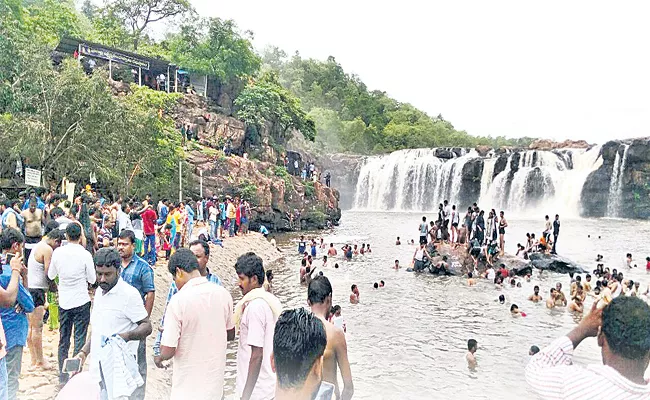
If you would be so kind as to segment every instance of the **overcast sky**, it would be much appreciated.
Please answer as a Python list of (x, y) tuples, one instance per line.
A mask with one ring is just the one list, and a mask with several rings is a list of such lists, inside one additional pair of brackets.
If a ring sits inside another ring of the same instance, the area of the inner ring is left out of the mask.
[(644, 1), (485, 1), (446, 1), (406, 0), (386, 2), (351, 0), (308, 1), (288, 0), (244, 0), (232, 1), (192, 0), (201, 15), (235, 19), (241, 29), (255, 32), (255, 46), (260, 49), (269, 44), (276, 45), (290, 54), (297, 50), (302, 56), (323, 59), (332, 54), (348, 72), (358, 74), (370, 89), (381, 89), (401, 102), (408, 102), (434, 116), (440, 113), (457, 127), (475, 135), (535, 136), (557, 139), (581, 139), (601, 143), (608, 140), (650, 135), (650, 58), (648, 50), (650, 2)]

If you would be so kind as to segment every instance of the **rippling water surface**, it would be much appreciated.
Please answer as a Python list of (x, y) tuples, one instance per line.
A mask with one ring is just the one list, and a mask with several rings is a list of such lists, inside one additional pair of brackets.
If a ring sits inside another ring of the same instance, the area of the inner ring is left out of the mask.
[[(547, 310), (543, 304), (531, 304), (527, 299), (537, 283), (544, 297), (556, 282), (562, 282), (567, 296), (570, 284), (568, 275), (535, 272), (533, 281), (518, 288), (497, 289), (483, 280), (476, 287), (468, 287), (465, 279), (458, 277), (436, 277), (406, 272), (406, 268), (396, 271), (391, 268), (397, 258), (405, 268), (410, 263), (415, 247), (407, 245), (394, 246), (398, 235), (404, 244), (409, 239), (418, 239), (418, 224), (423, 214), (405, 213), (374, 213), (345, 211), (340, 226), (328, 233), (317, 233), (340, 249), (343, 243), (370, 243), (373, 253), (345, 262), (339, 254), (324, 272), (334, 285), (333, 302), (340, 305), (348, 328), (347, 341), (355, 387), (355, 399), (424, 399), (439, 398), (512, 399), (533, 398), (525, 382), (523, 372), (529, 357), (528, 350), (531, 345), (543, 346), (574, 327), (580, 318), (563, 309)], [(593, 271), (596, 253), (604, 254), (606, 267), (621, 269), (626, 276), (641, 281), (644, 291), (650, 281), (645, 269), (645, 257), (649, 255), (650, 222), (609, 219), (563, 219), (557, 251)], [(306, 306), (306, 289), (299, 284), (300, 261), (295, 244), (287, 241), (283, 246), (287, 257), (282, 264), (274, 266), (274, 291), (286, 307)], [(510, 219), (506, 239), (506, 251), (515, 253), (517, 241), (524, 242), (526, 231), (540, 235), (544, 225), (543, 214), (535, 220)], [(587, 339), (575, 352), (575, 362), (581, 364), (600, 362), (600, 354), (595, 339)], [(478, 368), (473, 372), (468, 370), (465, 358), (467, 341), (472, 337), (480, 344), (477, 352)], [(228, 393), (234, 389), (236, 343), (230, 346), (227, 374)], [(622, 269), (625, 252), (631, 252), (640, 268), (630, 271)], [(351, 284), (359, 285), (360, 303), (354, 306), (348, 302)], [(512, 302), (529, 315), (524, 318), (512, 318), (509, 311)], [(385, 288), (373, 289), (373, 282), (386, 281)], [(503, 306), (496, 301), (502, 292), (508, 301)], [(320, 254), (313, 265), (322, 265)], [(333, 268), (334, 262), (339, 262), (340, 269)]]

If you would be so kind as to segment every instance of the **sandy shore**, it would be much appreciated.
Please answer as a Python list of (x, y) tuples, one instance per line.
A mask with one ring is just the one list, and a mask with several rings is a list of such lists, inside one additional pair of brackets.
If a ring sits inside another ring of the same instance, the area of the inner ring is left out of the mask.
[[(244, 237), (226, 238), (223, 248), (219, 246), (211, 245), (211, 251), (209, 267), (211, 272), (219, 276), (229, 291), (237, 286), (237, 278), (234, 268), (235, 261), (240, 255), (249, 251), (254, 252), (264, 260), (265, 265), (276, 261), (282, 257), (282, 253), (278, 252), (260, 233), (250, 233)], [(164, 311), (166, 296), (173, 277), (167, 270), (167, 265), (163, 257), (154, 268), (155, 276), (156, 296), (151, 318), (154, 330), (147, 340), (148, 371), (146, 399), (164, 400), (170, 398), (171, 380), (171, 369), (163, 370), (156, 368), (153, 362), (152, 349), (159, 323)], [(56, 368), (46, 371), (29, 371), (31, 360), (26, 346), (23, 355), (23, 362), (20, 383), (19, 399), (28, 400), (47, 400), (56, 398), (58, 380)], [(45, 325), (43, 335), (44, 354), (52, 366), (57, 366), (57, 349), (59, 338), (58, 330), (50, 331)]]

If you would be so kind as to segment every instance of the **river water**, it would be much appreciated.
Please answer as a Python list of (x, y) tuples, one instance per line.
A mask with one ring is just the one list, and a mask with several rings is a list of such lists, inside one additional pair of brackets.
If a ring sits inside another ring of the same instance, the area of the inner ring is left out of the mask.
[[(470, 288), (462, 277), (436, 277), (406, 272), (406, 268), (396, 271), (391, 268), (396, 258), (407, 268), (416, 247), (407, 245), (395, 246), (396, 237), (400, 236), (403, 244), (409, 239), (417, 239), (421, 213), (367, 212), (348, 211), (343, 214), (340, 226), (328, 233), (314, 233), (340, 249), (343, 243), (370, 243), (373, 252), (346, 263), (339, 254), (324, 272), (333, 284), (333, 302), (340, 305), (347, 324), (348, 349), (355, 386), (355, 399), (429, 399), (433, 398), (510, 399), (532, 398), (523, 375), (531, 344), (542, 347), (574, 327), (580, 318), (565, 310), (547, 310), (543, 304), (534, 304), (526, 300), (538, 283), (545, 298), (555, 282), (562, 282), (567, 297), (570, 284), (569, 276), (552, 273), (535, 273), (532, 281), (521, 288), (498, 289), (484, 281)], [(626, 276), (641, 281), (644, 291), (650, 281), (645, 269), (645, 257), (650, 255), (646, 239), (650, 237), (650, 222), (615, 219), (572, 219), (562, 221), (557, 252), (593, 270), (596, 254), (603, 254), (606, 267), (621, 269)], [(306, 289), (299, 284), (300, 258), (297, 253), (295, 243), (287, 241), (282, 245), (287, 256), (283, 263), (274, 266), (274, 292), (287, 308), (306, 306)], [(543, 215), (530, 215), (536, 219), (512, 218), (506, 236), (506, 251), (514, 253), (517, 241), (525, 242), (525, 232), (540, 234), (544, 226)], [(600, 363), (600, 354), (595, 339), (588, 339), (575, 351), (575, 363)], [(465, 361), (466, 343), (471, 337), (478, 341), (478, 369), (470, 372)], [(234, 345), (229, 353), (227, 380), (232, 391), (235, 368)], [(628, 271), (622, 269), (626, 252), (631, 252), (639, 268)], [(360, 303), (354, 306), (348, 302), (351, 284), (359, 285)], [(529, 315), (524, 318), (513, 318), (508, 310), (513, 302)], [(502, 292), (507, 297), (506, 305), (501, 305), (496, 300)], [(386, 281), (385, 288), (373, 289), (373, 282)], [(321, 266), (320, 255), (314, 265)], [(340, 268), (334, 269), (334, 262), (338, 262)]]

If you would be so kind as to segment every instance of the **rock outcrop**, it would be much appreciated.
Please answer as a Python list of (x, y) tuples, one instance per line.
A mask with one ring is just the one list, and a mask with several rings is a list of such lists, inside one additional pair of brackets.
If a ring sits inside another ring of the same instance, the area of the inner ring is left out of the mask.
[[(608, 203), (615, 200), (620, 205), (613, 216), (642, 219), (650, 218), (650, 138), (640, 138), (631, 140), (607, 142), (601, 149), (602, 165), (588, 176), (581, 193), (581, 215), (585, 217), (601, 217), (608, 216)], [(619, 178), (613, 185), (620, 183), (620, 192), (609, 193), (614, 175)], [(620, 195), (618, 199), (612, 197)]]
[(572, 140), (567, 140), (560, 142), (556, 142), (551, 140), (545, 139), (539, 139), (534, 141), (529, 145), (529, 149), (534, 150), (548, 150), (570, 148), (589, 148), (591, 145), (587, 142), (583, 140), (574, 141)]
[(587, 272), (586, 270), (572, 261), (564, 257), (558, 255), (537, 253), (531, 253), (529, 256), (531, 262), (534, 267), (541, 270), (546, 270), (561, 273), (577, 273), (579, 274)]
[(221, 153), (208, 148), (190, 151), (187, 156), (187, 160), (193, 167), (195, 182), (199, 182), (201, 171), (202, 175), (204, 196), (238, 196), (250, 201), (253, 206), (250, 229), (257, 230), (260, 224), (264, 224), (269, 230), (282, 231), (305, 229), (323, 229), (330, 225), (337, 225), (341, 215), (338, 192), (318, 182), (306, 182), (287, 174), (284, 168), (273, 164), (236, 156), (226, 157)]

